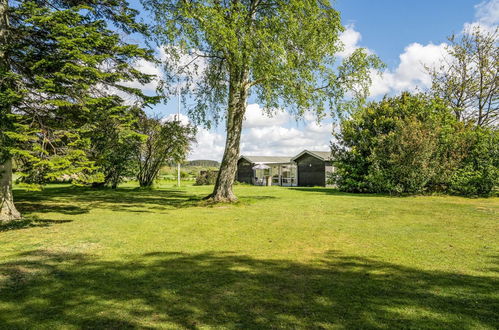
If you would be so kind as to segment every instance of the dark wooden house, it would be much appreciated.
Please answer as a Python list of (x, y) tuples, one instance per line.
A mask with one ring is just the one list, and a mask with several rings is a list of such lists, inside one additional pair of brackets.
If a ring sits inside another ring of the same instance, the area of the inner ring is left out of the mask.
[(296, 165), (291, 161), (291, 157), (261, 156), (242, 156), (238, 159), (236, 181), (257, 185), (271, 185), (292, 186), (296, 185)]
[(236, 179), (238, 182), (245, 183), (253, 184), (254, 176), (254, 171), (252, 168), (254, 165), (248, 158), (243, 156), (238, 161), (237, 168), (237, 172)]
[(333, 170), (331, 159), (331, 152), (313, 151), (305, 150), (291, 159), (297, 164), (297, 186), (326, 186), (330, 174)]
[(303, 186), (326, 186), (330, 175), (333, 170), (331, 159), (331, 152), (321, 151), (311, 151), (305, 150), (294, 157), (254, 156), (241, 156), (238, 161), (237, 168), (236, 181), (257, 185)]

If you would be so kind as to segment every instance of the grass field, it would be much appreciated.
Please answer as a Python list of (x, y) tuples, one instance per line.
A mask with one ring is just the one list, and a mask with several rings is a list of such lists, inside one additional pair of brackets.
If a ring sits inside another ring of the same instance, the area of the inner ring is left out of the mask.
[(493, 329), (499, 326), (499, 198), (471, 199), (452, 197), (398, 197), (344, 194), (325, 188), (235, 187), (241, 202), (235, 205), (206, 205), (201, 199), (212, 187), (187, 187), (178, 189), (165, 185), (153, 190), (138, 190), (131, 187), (101, 191), (52, 185), (41, 192), (15, 191), (19, 209), (32, 220), (0, 229), (0, 328), (68, 329), (77, 328), (264, 328), (428, 328)]

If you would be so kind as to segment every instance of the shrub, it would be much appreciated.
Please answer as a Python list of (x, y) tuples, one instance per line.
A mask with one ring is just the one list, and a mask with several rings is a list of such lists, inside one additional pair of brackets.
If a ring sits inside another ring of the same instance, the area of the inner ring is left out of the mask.
[(340, 131), (336, 136), (337, 141), (332, 147), (336, 170), (332, 178), (340, 190), (352, 192), (414, 193), (437, 192), (447, 192), (464, 195), (488, 195), (498, 185), (499, 139), (497, 130), (478, 128), (470, 124), (466, 125), (458, 121), (453, 115), (451, 110), (440, 100), (420, 94), (414, 96), (404, 92), (400, 97), (386, 98), (379, 102), (373, 102), (361, 109), (349, 119), (342, 122)]
[(217, 178), (218, 172), (219, 171), (210, 170), (206, 170), (208, 171), (200, 171), (199, 175), (196, 178), (195, 186), (196, 185), (211, 185), (215, 184)]
[(367, 178), (368, 181), (373, 190), (380, 192), (403, 193), (419, 193), (425, 191), (428, 184), (437, 175), (438, 159), (437, 132), (428, 127), (420, 121), (414, 118), (408, 118), (399, 122), (394, 131), (382, 137), (378, 146), (373, 149), (372, 158), (372, 163)]
[(450, 136), (459, 129), (459, 124), (450, 111), (441, 101), (421, 95), (412, 95), (405, 93), (398, 97), (384, 99), (380, 102), (373, 102), (361, 109), (349, 119), (342, 122), (340, 133), (336, 135), (337, 142), (333, 147), (336, 171), (333, 179), (341, 190), (356, 192), (421, 193), (426, 191), (433, 183), (440, 181), (438, 177), (444, 173), (442, 166), (446, 157), (445, 148), (440, 147), (444, 140), (452, 141)]
[(455, 194), (466, 195), (489, 195), (499, 183), (499, 131), (497, 130), (482, 128), (477, 128), (468, 131), (463, 140), (463, 144), (467, 144), (466, 153), (461, 163), (461, 167), (454, 172), (450, 179), (450, 192)]

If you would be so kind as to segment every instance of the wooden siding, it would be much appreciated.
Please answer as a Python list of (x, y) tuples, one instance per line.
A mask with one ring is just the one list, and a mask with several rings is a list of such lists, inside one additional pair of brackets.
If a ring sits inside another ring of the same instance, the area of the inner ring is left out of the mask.
[(253, 164), (244, 159), (240, 159), (238, 162), (237, 169), (237, 174), (236, 179), (238, 182), (242, 182), (246, 183), (253, 184), (253, 178), (254, 172), (252, 168)]
[(325, 174), (325, 170), (326, 162), (321, 160), (306, 153), (302, 155), (302, 156), (295, 160), (297, 164), (298, 176), (298, 186), (325, 186), (326, 179)]

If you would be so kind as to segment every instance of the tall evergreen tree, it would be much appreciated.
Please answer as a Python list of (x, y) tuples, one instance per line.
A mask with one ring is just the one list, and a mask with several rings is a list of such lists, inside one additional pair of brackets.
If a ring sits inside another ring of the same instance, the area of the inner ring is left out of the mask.
[(0, 163), (0, 222), (12, 221), (21, 217), (14, 204), (12, 194), (12, 159), (15, 158), (22, 181), (28, 184), (39, 184), (64, 174), (71, 174), (79, 180), (86, 182), (93, 180), (94, 164), (87, 159), (89, 144), (88, 134), (93, 129), (98, 111), (110, 111), (115, 114), (121, 111), (127, 111), (122, 99), (116, 95), (118, 90), (134, 96), (142, 106), (156, 100), (145, 96), (140, 90), (121, 86), (121, 81), (134, 80), (146, 83), (152, 80), (150, 76), (142, 73), (133, 67), (133, 62), (139, 59), (153, 60), (151, 51), (125, 41), (120, 35), (146, 32), (146, 27), (136, 21), (137, 12), (131, 9), (125, 0), (36, 0), (14, 1), (9, 5), (8, 0), (0, 0)]

